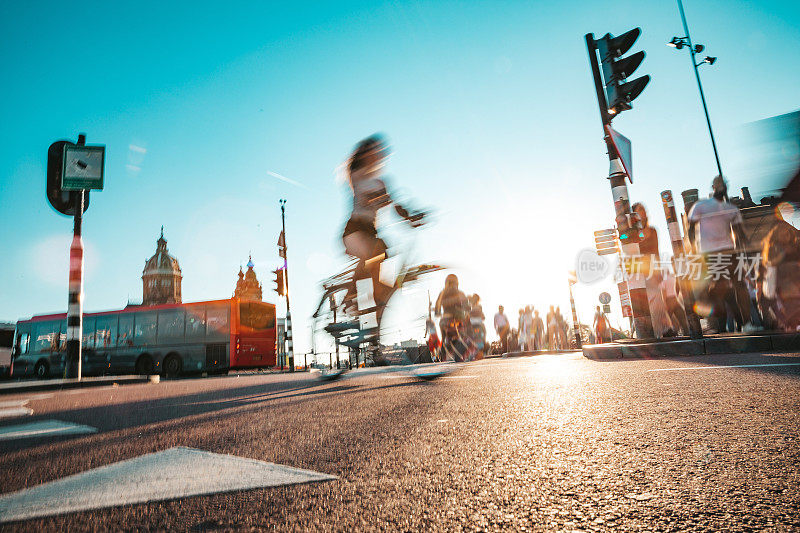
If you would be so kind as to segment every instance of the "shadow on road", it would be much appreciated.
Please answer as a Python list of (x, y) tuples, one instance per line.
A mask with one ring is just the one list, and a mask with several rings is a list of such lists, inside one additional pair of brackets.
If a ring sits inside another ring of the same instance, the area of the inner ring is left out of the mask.
[[(307, 380), (298, 385), (296, 381), (241, 386), (163, 398), (143, 399), (121, 403), (47, 412), (25, 418), (25, 423), (53, 419), (94, 427), (101, 433), (146, 426), (201, 415), (209, 415), (206, 419), (228, 416), (230, 410), (237, 409), (238, 414), (243, 406), (245, 411), (262, 409), (269, 403), (278, 401), (282, 405), (301, 403), (322, 395), (336, 395), (375, 391), (383, 389), (412, 386), (424, 386), (427, 382), (417, 381), (403, 381), (376, 386), (323, 382), (315, 380)], [(0, 453), (44, 445), (57, 441), (65, 441), (85, 435), (43, 437), (0, 441)], [(21, 421), (17, 419), (0, 425), (4, 426), (17, 424)]]

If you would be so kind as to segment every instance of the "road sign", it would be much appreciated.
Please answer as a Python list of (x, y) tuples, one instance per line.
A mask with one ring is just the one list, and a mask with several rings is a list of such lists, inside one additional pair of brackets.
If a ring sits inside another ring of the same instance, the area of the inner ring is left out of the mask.
[(612, 142), (616, 148), (621, 160), (626, 173), (630, 182), (632, 183), (632, 150), (631, 141), (623, 135), (613, 129), (610, 125), (606, 125), (605, 128)]
[(86, 190), (90, 189), (103, 190), (105, 147), (101, 145), (90, 146), (64, 144), (61, 190)]
[(604, 304), (603, 307), (603, 313), (608, 314), (612, 313), (611, 312), (611, 308), (610, 305), (606, 304)]
[(617, 242), (617, 233), (615, 228), (611, 228), (593, 232), (594, 234), (595, 244), (598, 255), (608, 255), (618, 253), (619, 250)]
[(604, 292), (599, 295), (599, 300), (601, 304), (606, 305), (610, 303), (611, 299), (610, 293)]

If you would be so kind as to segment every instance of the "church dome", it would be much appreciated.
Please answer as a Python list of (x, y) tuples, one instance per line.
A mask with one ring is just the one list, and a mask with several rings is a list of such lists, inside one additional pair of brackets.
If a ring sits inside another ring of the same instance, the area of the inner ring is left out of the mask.
[(181, 303), (181, 284), (182, 276), (178, 261), (168, 253), (167, 242), (164, 238), (162, 225), (160, 237), (157, 242), (157, 248), (155, 254), (146, 261), (142, 276), (143, 286), (143, 305), (155, 305), (169, 303)]
[(144, 268), (143, 275), (152, 274), (180, 274), (181, 270), (177, 259), (168, 253), (167, 242), (163, 237), (163, 229), (160, 237), (157, 242), (157, 249), (155, 253), (151, 258), (147, 260)]

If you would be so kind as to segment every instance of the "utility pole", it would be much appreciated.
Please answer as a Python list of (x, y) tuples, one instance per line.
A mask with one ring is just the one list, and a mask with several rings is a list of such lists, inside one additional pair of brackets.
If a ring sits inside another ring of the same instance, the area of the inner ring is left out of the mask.
[[(67, 377), (75, 377), (79, 382), (82, 377), (82, 347), (83, 277), (83, 257), (84, 251), (82, 239), (82, 217), (86, 191), (82, 190), (76, 192), (77, 202), (74, 218), (73, 231), (73, 238), (70, 248), (70, 267), (69, 271), (67, 321), (66, 364), (65, 372)], [(79, 133), (77, 146), (85, 146), (85, 135)]]

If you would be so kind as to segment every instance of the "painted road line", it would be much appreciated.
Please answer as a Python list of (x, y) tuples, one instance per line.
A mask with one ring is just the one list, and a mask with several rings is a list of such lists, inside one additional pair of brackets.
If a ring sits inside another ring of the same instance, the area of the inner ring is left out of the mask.
[(0, 522), (6, 522), (133, 504), (169, 500), (187, 497), (321, 481), (336, 480), (335, 476), (256, 460), (183, 447), (176, 447), (115, 463), (13, 493), (0, 495)]
[(720, 369), (731, 368), (743, 368), (766, 367), (800, 366), (800, 363), (776, 363), (774, 364), (754, 364), (732, 365), (721, 365), (703, 366), (689, 367), (667, 368), (649, 369), (648, 372), (669, 371), (698, 370)]
[(0, 427), (0, 441), (34, 437), (45, 437), (67, 435), (75, 435), (93, 433), (97, 432), (97, 429), (93, 427), (55, 420), (44, 420), (22, 424)]
[(27, 407), (21, 406), (16, 407), (12, 407), (4, 409), (0, 409), (0, 419), (32, 415), (33, 414), (33, 410)]

